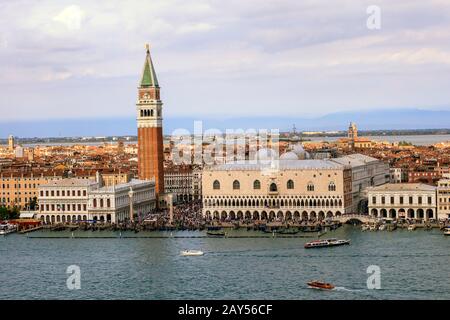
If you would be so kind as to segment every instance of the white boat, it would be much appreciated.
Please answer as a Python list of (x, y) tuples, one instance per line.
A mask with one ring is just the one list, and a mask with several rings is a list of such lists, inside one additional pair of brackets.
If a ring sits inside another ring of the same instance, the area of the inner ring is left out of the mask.
[(370, 226), (370, 231), (377, 231), (378, 230), (378, 226), (375, 224), (374, 224)]
[(381, 224), (378, 229), (378, 230), (382, 231), (386, 229), (386, 225), (385, 224)]
[(307, 242), (303, 247), (307, 249), (311, 248), (315, 248), (330, 247), (344, 245), (348, 245), (350, 244), (350, 240), (344, 240), (333, 238), (329, 238), (331, 239), (318, 240)]
[(8, 224), (0, 224), (0, 235), (7, 235), (9, 234), (17, 231), (17, 227), (16, 225), (7, 223)]
[(410, 231), (414, 231), (416, 229), (416, 225), (414, 224), (412, 224), (408, 226), (407, 230)]
[(444, 235), (450, 235), (450, 227), (446, 227), (444, 230)]
[(204, 255), (204, 252), (200, 250), (184, 250), (182, 251), (181, 252), (181, 256), (200, 256)]

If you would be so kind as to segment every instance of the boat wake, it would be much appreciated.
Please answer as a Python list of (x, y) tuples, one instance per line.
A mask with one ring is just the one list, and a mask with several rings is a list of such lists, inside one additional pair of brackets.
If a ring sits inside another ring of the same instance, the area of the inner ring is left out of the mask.
[(343, 287), (336, 287), (332, 290), (336, 291), (340, 291), (355, 292), (359, 292), (363, 290), (358, 289), (351, 289)]

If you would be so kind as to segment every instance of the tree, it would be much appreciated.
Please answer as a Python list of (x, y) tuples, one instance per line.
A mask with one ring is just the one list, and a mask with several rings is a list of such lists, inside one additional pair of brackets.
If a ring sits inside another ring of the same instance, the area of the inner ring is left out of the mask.
[(4, 207), (0, 207), (0, 220), (7, 220), (16, 219), (19, 217), (20, 211), (17, 207), (15, 207), (11, 209)]

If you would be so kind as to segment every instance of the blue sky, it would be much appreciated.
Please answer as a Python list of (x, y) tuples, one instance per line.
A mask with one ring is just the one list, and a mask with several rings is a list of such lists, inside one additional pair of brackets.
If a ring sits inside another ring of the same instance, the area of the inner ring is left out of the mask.
[(144, 43), (149, 42), (162, 93), (165, 115), (169, 117), (211, 118), (232, 117), (319, 117), (330, 113), (403, 108), (419, 108), (425, 110), (450, 110), (450, 2), (446, 0), (385, 0), (375, 1), (381, 10), (381, 30), (368, 30), (366, 8), (374, 1), (348, 0), (207, 1), (201, 0), (103, 1), (60, 1), (0, 0), (0, 124), (25, 120), (34, 122), (55, 119), (134, 117), (136, 90), (145, 55)]

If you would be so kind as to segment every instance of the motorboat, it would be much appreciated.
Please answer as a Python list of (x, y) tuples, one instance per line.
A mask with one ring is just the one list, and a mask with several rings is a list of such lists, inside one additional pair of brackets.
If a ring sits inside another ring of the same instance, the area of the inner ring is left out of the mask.
[(17, 231), (17, 226), (14, 224), (7, 223), (5, 224), (0, 224), (0, 235), (7, 235), (9, 234)]
[(330, 238), (332, 239), (317, 240), (306, 243), (304, 246), (306, 249), (311, 248), (315, 248), (330, 247), (344, 245), (348, 245), (350, 244), (350, 240), (342, 240), (334, 238)]
[(369, 230), (372, 231), (377, 231), (378, 230), (378, 226), (375, 224), (371, 225), (370, 224)]
[(380, 231), (386, 230), (386, 224), (381, 224), (378, 229)]
[(332, 290), (336, 287), (335, 286), (329, 283), (327, 283), (320, 281), (311, 281), (307, 283), (309, 287), (315, 289), (328, 290)]
[(200, 256), (204, 255), (204, 252), (200, 250), (184, 250), (182, 251), (181, 252), (181, 256)]
[(410, 231), (414, 231), (416, 229), (416, 225), (414, 224), (412, 224), (408, 226), (407, 230)]
[(444, 230), (444, 235), (445, 235), (449, 236), (450, 234), (450, 227), (446, 227)]

